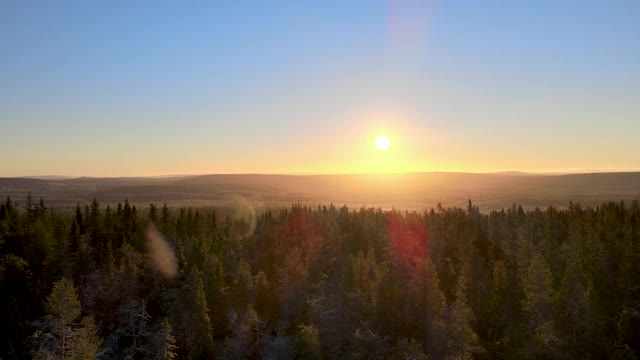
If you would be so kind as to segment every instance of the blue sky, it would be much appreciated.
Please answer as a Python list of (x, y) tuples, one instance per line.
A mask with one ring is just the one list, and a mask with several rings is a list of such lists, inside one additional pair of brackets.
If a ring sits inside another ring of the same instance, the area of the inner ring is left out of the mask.
[[(41, 175), (152, 175), (186, 173), (326, 173), (424, 171), (563, 171), (640, 169), (640, 3), (636, 1), (402, 1), (181, 2), (7, 1), (0, 2), (0, 124), (0, 176)], [(377, 133), (388, 134), (393, 145), (384, 155), (372, 146)]]

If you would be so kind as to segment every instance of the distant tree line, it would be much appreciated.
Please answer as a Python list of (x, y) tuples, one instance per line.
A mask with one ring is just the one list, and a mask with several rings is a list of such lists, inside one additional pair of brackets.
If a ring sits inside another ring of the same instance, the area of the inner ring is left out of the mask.
[[(141, 210), (127, 203), (103, 207), (96, 201), (69, 212), (50, 210), (41, 199), (38, 203), (17, 204), (9, 198), (0, 204), (0, 354), (3, 359), (246, 359), (539, 359), (637, 359), (640, 353), (640, 203), (606, 203), (594, 208), (571, 204), (568, 208), (525, 211), (519, 206), (483, 214), (470, 201), (467, 209), (439, 207), (419, 212), (326, 206), (308, 207), (299, 205), (242, 218), (214, 209), (170, 208), (153, 205)], [(167, 240), (178, 273), (169, 277), (152, 262), (145, 232), (152, 227)]]

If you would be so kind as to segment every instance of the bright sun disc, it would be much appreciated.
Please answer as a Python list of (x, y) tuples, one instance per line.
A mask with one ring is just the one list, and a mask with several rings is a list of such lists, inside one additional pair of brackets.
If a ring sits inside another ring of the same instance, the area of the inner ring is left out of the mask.
[(384, 135), (378, 135), (375, 140), (375, 144), (378, 149), (382, 151), (387, 151), (390, 145), (390, 141), (388, 137)]

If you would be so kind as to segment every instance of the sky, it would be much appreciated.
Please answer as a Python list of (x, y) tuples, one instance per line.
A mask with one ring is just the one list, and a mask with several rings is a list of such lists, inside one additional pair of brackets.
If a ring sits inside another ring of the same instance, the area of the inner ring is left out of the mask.
[[(640, 170), (640, 0), (566, 1), (436, 1), (424, 0), (374, 1), (21, 1), (3, 0), (0, 7), (0, 176), (119, 176), (222, 173), (374, 173), (420, 171), (494, 172), (499, 171), (561, 172)], [(387, 135), (392, 143), (387, 152), (375, 149), (375, 136)]]

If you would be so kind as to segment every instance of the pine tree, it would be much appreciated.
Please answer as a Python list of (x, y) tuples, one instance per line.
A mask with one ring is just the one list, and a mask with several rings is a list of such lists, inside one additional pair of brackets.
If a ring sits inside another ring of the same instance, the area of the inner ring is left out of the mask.
[(92, 259), (87, 237), (88, 236), (80, 236), (78, 247), (73, 257), (74, 261), (73, 267), (74, 281), (86, 276), (92, 273), (95, 268), (95, 265)]
[(466, 286), (464, 277), (460, 276), (456, 290), (455, 300), (451, 307), (449, 316), (447, 320), (448, 328), (448, 339), (449, 337), (447, 358), (454, 359), (470, 359), (474, 358), (474, 354), (484, 352), (479, 343), (479, 339), (472, 326), (474, 320), (474, 315), (471, 309), (467, 304), (465, 289)]
[(164, 317), (152, 341), (152, 345), (149, 349), (149, 358), (156, 360), (171, 360), (177, 357), (176, 351), (177, 347), (175, 338), (172, 334), (172, 330), (168, 318)]
[(318, 330), (315, 326), (311, 325), (299, 325), (297, 334), (296, 335), (296, 346), (299, 357), (303, 359), (323, 359), (322, 349), (319, 338), (319, 334)]
[(97, 330), (93, 318), (89, 316), (82, 319), (80, 323), (76, 322), (81, 313), (81, 305), (72, 282), (68, 279), (63, 278), (54, 284), (53, 289), (45, 304), (46, 318), (31, 339), (35, 345), (32, 354), (36, 359), (51, 359), (56, 358), (63, 359), (84, 360), (95, 359), (98, 350), (102, 342), (96, 335)]
[(85, 233), (84, 218), (81, 210), (79, 204), (76, 205), (75, 214), (75, 221), (78, 226), (78, 233), (81, 235)]
[(254, 281), (256, 310), (261, 317), (270, 317), (274, 319), (278, 314), (278, 308), (277, 297), (274, 290), (268, 280), (264, 271), (260, 271), (256, 276)]
[(204, 291), (204, 287), (201, 276), (197, 270), (193, 270), (190, 281), (192, 288), (192, 293), (191, 316), (192, 326), (190, 340), (191, 347), (189, 350), (189, 358), (194, 359), (202, 359), (211, 358), (214, 353), (211, 323), (209, 318), (206, 297)]
[(438, 285), (438, 278), (430, 257), (423, 258), (413, 271), (413, 277), (411, 285), (411, 302), (412, 308), (410, 312), (411, 316), (407, 321), (417, 326), (422, 343), (424, 352), (435, 358), (441, 357), (446, 345), (443, 336), (445, 332), (445, 325), (443, 319), (443, 313), (446, 307), (445, 299)]
[(239, 265), (235, 278), (236, 278), (233, 289), (233, 296), (235, 304), (239, 305), (240, 309), (244, 309), (248, 303), (249, 304), (254, 305), (254, 280), (251, 274), (251, 267), (247, 262), (242, 261)]
[(73, 360), (92, 360), (96, 359), (96, 356), (103, 341), (96, 335), (97, 330), (93, 316), (87, 316), (82, 319), (80, 326), (75, 331), (70, 346), (70, 354), (69, 358)]
[(400, 285), (400, 280), (395, 273), (391, 263), (383, 263), (377, 268), (376, 275), (376, 286), (374, 299), (375, 313), (377, 327), (381, 329), (381, 333), (387, 335), (394, 335), (404, 333), (403, 302)]
[(149, 216), (149, 221), (155, 224), (159, 223), (158, 222), (158, 210), (156, 205), (154, 204), (150, 204), (149, 207), (148, 218)]
[(368, 252), (360, 251), (356, 257), (352, 259), (351, 271), (352, 277), (353, 291), (351, 295), (357, 307), (355, 310), (357, 315), (361, 318), (361, 321), (366, 322), (371, 318), (374, 312), (375, 282), (375, 278), (377, 267), (374, 251), (370, 248)]
[(526, 298), (523, 301), (523, 308), (528, 313), (529, 325), (533, 332), (535, 341), (539, 351), (547, 352), (557, 345), (558, 339), (555, 334), (554, 315), (554, 307), (557, 296), (556, 292), (552, 286), (552, 274), (550, 269), (540, 252), (538, 252), (531, 261), (524, 279), (524, 289)]
[(409, 340), (405, 338), (399, 341), (394, 351), (393, 359), (404, 360), (428, 360), (428, 356), (423, 352), (421, 345), (417, 343), (414, 339)]
[(264, 323), (259, 317), (251, 305), (248, 305), (240, 311), (233, 310), (230, 315), (229, 324), (229, 330), (231, 335), (225, 342), (225, 357), (230, 359), (249, 358), (260, 358), (260, 354), (262, 350), (263, 327)]
[(81, 311), (81, 306), (75, 289), (72, 283), (69, 279), (63, 278), (55, 283), (51, 295), (46, 299), (45, 307), (48, 322), (52, 329), (52, 332), (56, 339), (55, 344), (54, 351), (62, 357), (66, 357), (71, 353), (70, 346), (73, 330), (71, 326), (80, 315)]
[(90, 234), (90, 245), (100, 250), (104, 250), (104, 244), (101, 244), (103, 231), (102, 224), (102, 219), (100, 211), (99, 204), (94, 196), (90, 209), (90, 214), (88, 220), (88, 226)]
[(162, 209), (161, 208), (160, 221), (160, 229), (162, 233), (166, 236), (169, 234), (169, 230), (171, 219), (171, 214), (168, 208), (166, 203), (164, 203)]

